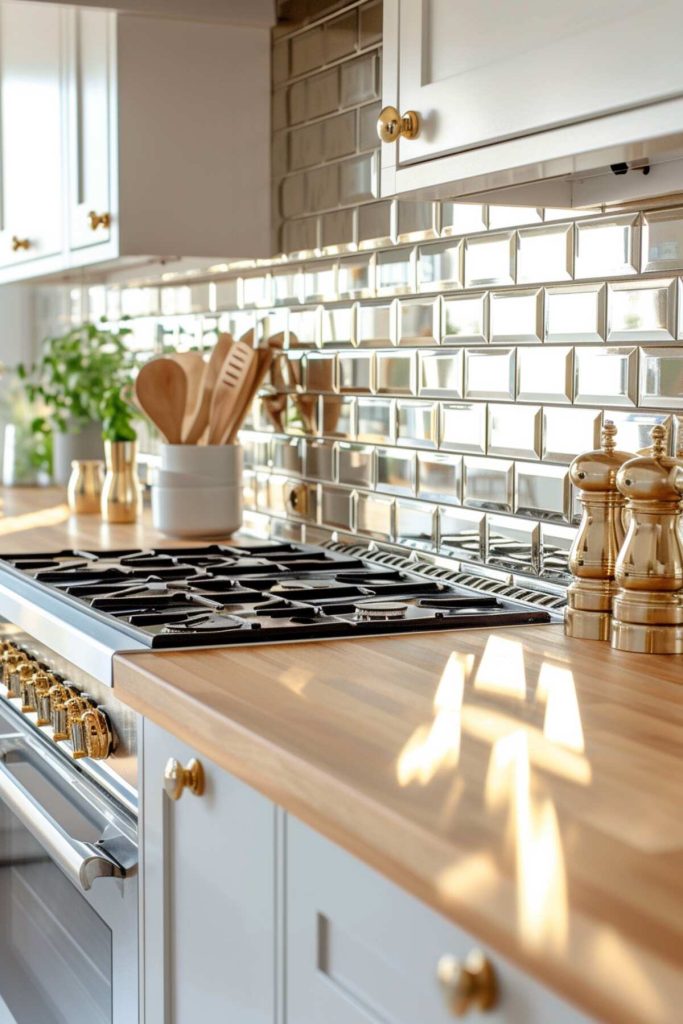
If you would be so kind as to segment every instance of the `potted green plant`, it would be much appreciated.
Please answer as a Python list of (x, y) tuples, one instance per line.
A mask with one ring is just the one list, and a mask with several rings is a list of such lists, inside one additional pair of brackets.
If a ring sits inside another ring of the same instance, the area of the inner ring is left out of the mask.
[(35, 434), (51, 434), (53, 439), (53, 477), (57, 483), (64, 484), (68, 481), (72, 459), (102, 458), (102, 424), (107, 396), (114, 392), (120, 393), (131, 378), (133, 358), (124, 340), (131, 331), (125, 327), (115, 331), (94, 323), (85, 323), (44, 340), (38, 360), (30, 368), (20, 365), (18, 371), (30, 400), (42, 402), (47, 410), (46, 415), (35, 418), (31, 427)]

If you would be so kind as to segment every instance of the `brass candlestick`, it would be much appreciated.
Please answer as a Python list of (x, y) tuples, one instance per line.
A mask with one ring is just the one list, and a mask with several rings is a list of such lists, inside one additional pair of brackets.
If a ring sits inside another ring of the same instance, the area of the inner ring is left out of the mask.
[(617, 474), (623, 464), (632, 458), (632, 454), (616, 450), (615, 440), (617, 429), (612, 421), (605, 421), (602, 432), (600, 449), (578, 456), (570, 466), (570, 479), (579, 490), (582, 507), (582, 519), (570, 553), (569, 564), (574, 579), (568, 590), (568, 605), (565, 611), (565, 633), (570, 636), (583, 639), (610, 640), (612, 602), (615, 591), (615, 575), (617, 556), (624, 539), (623, 513), (624, 499), (616, 485)]
[(626, 499), (630, 519), (627, 534), (617, 560), (616, 578), (618, 589), (613, 605), (611, 644), (615, 649), (632, 652), (681, 654), (683, 649), (683, 543), (680, 530), (683, 487), (683, 461), (665, 455), (666, 430), (660, 424), (650, 431), (653, 443), (649, 454), (633, 458), (622, 466), (617, 475), (617, 486)]

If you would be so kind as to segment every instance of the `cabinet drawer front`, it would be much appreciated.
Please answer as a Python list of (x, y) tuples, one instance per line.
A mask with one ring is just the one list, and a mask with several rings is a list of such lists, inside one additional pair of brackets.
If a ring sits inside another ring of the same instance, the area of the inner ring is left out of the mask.
[[(464, 959), (478, 944), (472, 937), (321, 836), (289, 816), (287, 823), (287, 1019), (298, 1024), (437, 1024), (452, 1024), (455, 1018), (446, 1007), (436, 977), (437, 963), (445, 953)], [(589, 1020), (501, 958), (496, 952), (485, 950), (496, 971), (500, 994), (497, 1007), (486, 1013), (473, 1012), (466, 1018), (498, 1024), (586, 1024)]]

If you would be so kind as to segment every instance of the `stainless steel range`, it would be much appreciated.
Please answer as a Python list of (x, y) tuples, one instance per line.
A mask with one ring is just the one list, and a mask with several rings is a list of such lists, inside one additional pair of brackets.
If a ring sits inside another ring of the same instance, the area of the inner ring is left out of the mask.
[[(6, 555), (0, 557), (0, 615), (5, 620), (0, 637), (0, 905), (12, 908), (11, 925), (0, 937), (0, 1024), (4, 1024), (3, 999), (11, 1021), (47, 1024), (128, 1024), (137, 1017), (137, 718), (118, 701), (112, 688), (113, 654), (125, 651), (292, 641), (547, 622), (563, 598), (406, 560), (395, 555), (334, 544), (317, 547), (270, 540), (243, 544), (145, 550), (77, 551)], [(53, 992), (62, 992), (57, 1010)]]

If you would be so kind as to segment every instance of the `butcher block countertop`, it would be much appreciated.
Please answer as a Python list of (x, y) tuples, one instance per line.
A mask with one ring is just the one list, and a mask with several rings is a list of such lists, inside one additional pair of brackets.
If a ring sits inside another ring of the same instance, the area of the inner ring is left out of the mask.
[[(568, 640), (558, 625), (242, 647), (172, 653), (140, 653), (116, 658), (115, 687), (119, 698), (362, 859), (596, 1017), (621, 1024), (669, 1024), (680, 1019), (683, 1002), (683, 657), (627, 655), (596, 642)], [(0, 551), (168, 543), (145, 526), (104, 528), (95, 517), (68, 520), (60, 491), (2, 491)]]

